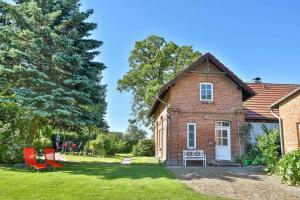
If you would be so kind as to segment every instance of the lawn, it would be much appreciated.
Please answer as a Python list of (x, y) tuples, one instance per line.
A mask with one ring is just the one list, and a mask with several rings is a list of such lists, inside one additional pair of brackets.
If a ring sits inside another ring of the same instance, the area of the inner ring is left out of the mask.
[(133, 165), (121, 165), (120, 162), (123, 156), (118, 156), (110, 158), (96, 158), (77, 156), (67, 156), (69, 161), (64, 163), (65, 168), (52, 172), (47, 171), (38, 173), (33, 170), (20, 169), (4, 166), (0, 166), (0, 199), (10, 200), (11, 199), (20, 199), (24, 200), (29, 199), (62, 199), (71, 200), (78, 199), (82, 200), (89, 199), (220, 199), (220, 198), (204, 196), (194, 192), (176, 179), (172, 172), (160, 164), (158, 164), (154, 158), (133, 158)]

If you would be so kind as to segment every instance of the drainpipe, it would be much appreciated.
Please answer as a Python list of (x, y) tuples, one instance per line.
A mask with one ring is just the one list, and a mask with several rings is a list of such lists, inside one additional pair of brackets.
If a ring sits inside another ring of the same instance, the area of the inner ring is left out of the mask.
[(168, 147), (169, 131), (169, 120), (170, 116), (168, 108), (169, 108), (169, 105), (164, 101), (158, 97), (158, 94), (156, 97), (158, 101), (159, 101), (165, 105), (167, 109), (166, 112), (167, 110), (167, 122), (166, 139), (167, 137), (166, 142), (166, 162), (168, 159)]
[(283, 141), (284, 143), (283, 136), (283, 132), (282, 123), (282, 119), (279, 117), (281, 116), (279, 116), (274, 113), (272, 108), (270, 108), (271, 112), (272, 115), (276, 117), (279, 121), (279, 128), (280, 140), (281, 152), (281, 156), (285, 155), (284, 154), (284, 148)]

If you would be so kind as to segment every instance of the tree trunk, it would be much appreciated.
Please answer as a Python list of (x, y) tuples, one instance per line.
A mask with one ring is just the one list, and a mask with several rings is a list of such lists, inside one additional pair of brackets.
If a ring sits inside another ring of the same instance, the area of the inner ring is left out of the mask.
[(35, 138), (36, 137), (38, 132), (37, 117), (33, 117), (31, 122), (30, 135), (30, 140), (31, 138), (30, 144), (32, 144)]

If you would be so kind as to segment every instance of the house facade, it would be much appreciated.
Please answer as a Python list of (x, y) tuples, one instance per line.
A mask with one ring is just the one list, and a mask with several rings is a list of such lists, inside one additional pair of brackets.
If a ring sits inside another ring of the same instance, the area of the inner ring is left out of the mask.
[(300, 87), (299, 87), (287, 95), (271, 105), (269, 109), (279, 109), (279, 115), (278, 115), (281, 121), (282, 125), (281, 133), (283, 137), (282, 140), (283, 145), (284, 149), (284, 153), (287, 153), (300, 148)]
[(156, 157), (162, 161), (166, 161), (169, 164), (182, 165), (182, 154), (183, 150), (192, 149), (199, 149), (204, 150), (208, 160), (233, 160), (234, 157), (242, 153), (242, 146), (238, 133), (239, 126), (245, 123), (245, 115), (243, 102), (255, 95), (254, 91), (212, 55), (208, 53), (201, 57), (194, 63), (172, 80), (162, 87), (154, 103), (149, 115), (154, 117), (154, 123), (153, 127), (155, 142)]

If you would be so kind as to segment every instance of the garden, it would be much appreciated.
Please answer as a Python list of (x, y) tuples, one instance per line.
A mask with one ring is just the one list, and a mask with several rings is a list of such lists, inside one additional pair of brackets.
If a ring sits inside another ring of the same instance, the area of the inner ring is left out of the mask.
[(119, 154), (108, 158), (66, 155), (68, 161), (62, 162), (65, 167), (54, 172), (50, 171), (42, 171), (39, 173), (32, 169), (22, 169), (6, 165), (0, 165), (0, 199), (55, 199), (148, 199), (222, 199), (224, 198), (212, 197), (199, 194), (193, 191), (175, 178), (174, 174), (163, 165), (158, 163), (156, 159), (149, 157), (133, 157), (133, 163), (130, 165), (124, 165), (120, 164), (123, 157), (128, 155)]
[(280, 177), (282, 182), (291, 185), (300, 185), (300, 150), (296, 150), (288, 153), (282, 156), (280, 146), (280, 137), (279, 132), (277, 128), (270, 130), (264, 125), (262, 125), (262, 129), (264, 133), (256, 138), (256, 144), (250, 144), (250, 135), (249, 135), (251, 128), (249, 124), (241, 128), (241, 133), (242, 138), (245, 142), (245, 155), (236, 157), (236, 162), (240, 163), (245, 166), (252, 165), (263, 165), (265, 169), (269, 174), (276, 175)]

